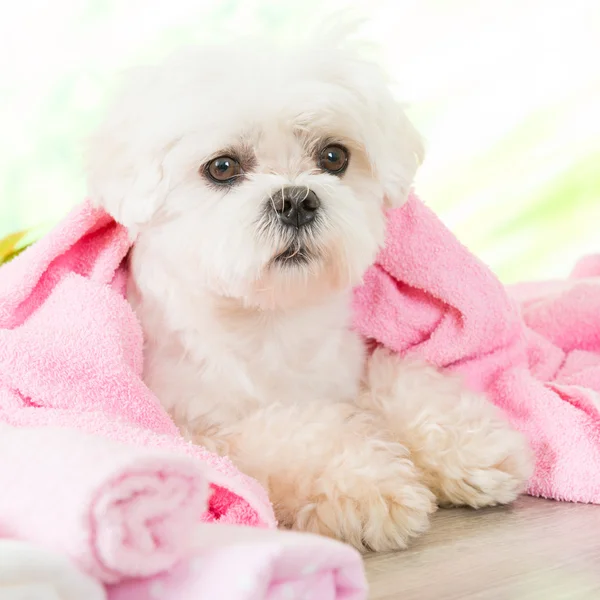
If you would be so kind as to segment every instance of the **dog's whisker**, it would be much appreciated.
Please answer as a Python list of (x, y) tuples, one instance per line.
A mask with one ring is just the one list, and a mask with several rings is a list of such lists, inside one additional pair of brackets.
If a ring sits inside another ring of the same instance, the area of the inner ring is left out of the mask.
[(270, 202), (274, 212), (277, 213), (277, 210), (273, 196), (271, 192), (268, 193), (270, 194), (268, 194)]
[(333, 195), (333, 186), (330, 184), (318, 181), (315, 181), (311, 184), (323, 189), (324, 190), (328, 193), (332, 195)]
[(305, 201), (308, 197), (311, 192), (311, 190), (309, 186), (305, 184), (306, 192), (306, 193), (302, 201)]

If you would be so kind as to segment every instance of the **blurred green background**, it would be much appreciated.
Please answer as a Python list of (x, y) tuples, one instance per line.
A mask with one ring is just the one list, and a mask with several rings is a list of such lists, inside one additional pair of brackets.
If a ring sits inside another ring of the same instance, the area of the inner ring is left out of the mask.
[(272, 0), (22, 0), (3, 13), (0, 30), (0, 235), (25, 227), (51, 225), (86, 194), (81, 165), (81, 143), (99, 117), (116, 73), (122, 68), (156, 58), (183, 44), (242, 33), (290, 37), (312, 22), (328, 20), (332, 11), (346, 9), (369, 18), (362, 36), (377, 43), (379, 57), (395, 80), (395, 94), (409, 104), (409, 114), (427, 139), (428, 155), (416, 183), (419, 193), (470, 248), (492, 266), (505, 281), (566, 275), (578, 254), (600, 250), (600, 44), (600, 2), (596, 0), (358, 0), (302, 1)]

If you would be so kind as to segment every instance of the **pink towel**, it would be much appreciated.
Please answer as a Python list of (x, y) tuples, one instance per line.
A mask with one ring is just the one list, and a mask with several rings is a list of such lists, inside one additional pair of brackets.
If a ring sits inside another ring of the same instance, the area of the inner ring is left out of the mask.
[[(0, 530), (3, 536), (22, 538), (65, 554), (110, 587), (111, 600), (127, 600), (146, 595), (173, 600), (187, 594), (238, 600), (313, 597), (338, 599), (365, 598), (364, 578), (357, 553), (345, 546), (310, 536), (307, 544), (296, 535), (264, 530), (251, 540), (237, 527), (230, 536), (228, 523), (273, 527), (274, 517), (264, 491), (257, 483), (239, 473), (230, 463), (184, 441), (141, 379), (143, 335), (124, 295), (127, 253), (131, 243), (124, 230), (103, 213), (84, 203), (51, 234), (0, 270), (0, 450), (15, 459), (0, 464)], [(508, 293), (486, 267), (472, 256), (414, 195), (405, 206), (390, 213), (388, 243), (355, 295), (355, 327), (364, 335), (404, 355), (415, 354), (442, 368), (462, 373), (469, 385), (486, 393), (529, 438), (538, 460), (529, 488), (530, 494), (597, 503), (600, 499), (600, 354), (597, 315), (600, 259), (591, 257), (579, 265), (571, 281), (518, 286)], [(208, 484), (213, 492), (204, 511)]]
[(405, 205), (389, 213), (387, 244), (355, 295), (355, 328), (365, 336), (403, 355), (416, 355), (438, 367), (461, 373), (466, 383), (474, 389), (486, 392), (491, 400), (505, 411), (515, 427), (527, 435), (536, 457), (535, 472), (529, 483), (528, 492), (532, 495), (565, 500), (600, 503), (600, 257), (586, 258), (575, 271), (576, 280), (526, 284), (506, 290), (486, 266), (473, 256), (414, 194)]
[[(64, 553), (104, 581), (115, 581), (129, 574), (148, 575), (168, 568), (185, 553), (186, 537), (181, 531), (192, 530), (199, 520), (272, 527), (276, 524), (266, 492), (253, 480), (239, 473), (230, 462), (184, 440), (142, 380), (142, 331), (123, 294), (127, 274), (123, 263), (131, 244), (125, 231), (106, 215), (84, 203), (50, 234), (0, 270), (0, 423), (12, 433), (2, 440), (3, 456), (14, 456), (13, 463), (3, 459), (0, 469), (0, 529)], [(213, 488), (206, 507), (206, 484)], [(105, 514), (97, 516), (100, 505)]]
[(144, 598), (163, 600), (195, 599), (200, 600), (365, 600), (368, 594), (360, 554), (350, 547), (326, 538), (292, 532), (260, 530), (252, 528), (208, 524), (200, 527), (197, 533), (194, 556), (168, 573), (144, 580), (131, 580), (109, 588), (109, 600), (140, 600)]

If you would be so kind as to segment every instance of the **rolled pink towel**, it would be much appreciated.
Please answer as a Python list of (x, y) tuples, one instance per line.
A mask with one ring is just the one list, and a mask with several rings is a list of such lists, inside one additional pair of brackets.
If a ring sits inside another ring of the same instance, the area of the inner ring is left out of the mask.
[(128, 577), (150, 576), (167, 570), (188, 554), (201, 514), (207, 509), (208, 482), (199, 463), (189, 458), (119, 443), (71, 429), (51, 427), (21, 427), (0, 423), (0, 456), (4, 457), (0, 471), (0, 525), (3, 537), (27, 540), (68, 557), (86, 572), (103, 582), (114, 583)]

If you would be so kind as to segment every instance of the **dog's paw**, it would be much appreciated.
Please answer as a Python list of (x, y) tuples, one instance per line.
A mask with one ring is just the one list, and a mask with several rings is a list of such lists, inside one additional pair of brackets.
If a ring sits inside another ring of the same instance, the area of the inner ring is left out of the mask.
[(350, 478), (335, 480), (335, 473), (331, 473), (325, 478), (318, 482), (319, 491), (297, 514), (292, 528), (332, 537), (350, 544), (360, 550), (386, 551), (406, 548), (410, 539), (424, 532), (429, 527), (429, 515), (436, 509), (435, 498), (431, 491), (417, 480), (417, 475), (414, 465), (407, 459), (397, 459), (392, 467), (395, 473), (390, 473), (388, 469), (378, 477), (376, 472), (371, 473), (367, 470)]
[(515, 500), (524, 489), (532, 470), (531, 454), (525, 439), (518, 433), (505, 426), (490, 431), (488, 435), (480, 435), (470, 440), (470, 447), (464, 452), (457, 451), (454, 455), (454, 460), (447, 463), (445, 467), (437, 470), (430, 483), (437, 497), (439, 506), (455, 506), (464, 505), (476, 508), (506, 504)]
[(364, 408), (381, 411), (388, 428), (393, 432), (395, 438), (408, 446), (413, 460), (423, 473), (423, 482), (435, 493), (439, 506), (466, 505), (476, 508), (512, 502), (524, 489), (532, 468), (531, 454), (524, 437), (512, 429), (503, 414), (482, 394), (474, 392), (465, 387), (461, 379), (438, 370), (427, 364), (403, 359), (384, 350), (374, 352), (370, 362), (366, 387), (368, 391), (361, 399)]

